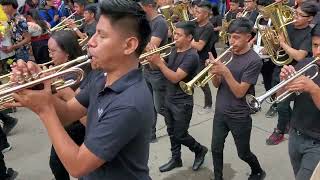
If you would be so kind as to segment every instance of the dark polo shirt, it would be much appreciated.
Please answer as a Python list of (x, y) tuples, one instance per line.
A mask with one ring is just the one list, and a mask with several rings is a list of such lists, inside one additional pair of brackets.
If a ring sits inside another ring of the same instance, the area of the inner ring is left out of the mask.
[(88, 86), (79, 93), (76, 98), (82, 105), (88, 109), (87, 115), (87, 119), (86, 133), (84, 143), (90, 151), (100, 158), (106, 161), (102, 166), (81, 178), (81, 180), (99, 180), (103, 179), (114, 180), (150, 180), (148, 167), (149, 147), (149, 142), (151, 135), (151, 130), (154, 113), (154, 107), (151, 94), (145, 82), (140, 69), (135, 69), (122, 77), (110, 86), (105, 87), (105, 81), (106, 77), (103, 72), (99, 73), (93, 77)]

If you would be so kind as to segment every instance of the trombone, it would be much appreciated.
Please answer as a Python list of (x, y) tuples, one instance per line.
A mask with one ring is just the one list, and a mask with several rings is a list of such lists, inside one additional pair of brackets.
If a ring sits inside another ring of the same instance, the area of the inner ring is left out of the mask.
[[(158, 53), (160, 53), (160, 52), (170, 48), (172, 48), (172, 46), (174, 46), (176, 42), (174, 41), (175, 42), (170, 43), (155, 49), (140, 55), (139, 60), (141, 60), (151, 55)], [(149, 61), (148, 60), (144, 60), (140, 62), (141, 65), (145, 65), (149, 64)], [(162, 57), (166, 57), (171, 54), (171, 50), (169, 53), (163, 53), (159, 55)]]
[[(191, 95), (193, 94), (193, 91), (195, 87), (203, 87), (216, 75), (214, 74), (210, 74), (209, 71), (213, 66), (213, 64), (211, 63), (207, 66), (191, 80), (190, 81), (186, 83), (182, 81), (180, 82), (179, 83), (179, 84), (181, 88), (186, 94)], [(215, 62), (220, 61), (218, 60), (223, 60), (225, 61), (221, 61), (226, 65), (228, 64), (232, 61), (233, 57), (231, 50), (233, 47), (234, 46), (230, 46), (227, 50), (223, 52), (220, 56), (216, 58)], [(228, 58), (228, 55), (230, 55), (232, 56)]]
[[(36, 87), (40, 85), (45, 81), (54, 79), (53, 83), (51, 84), (53, 92), (60, 90), (64, 88), (72, 86), (79, 83), (83, 79), (84, 71), (80, 67), (90, 63), (91, 61), (88, 55), (84, 55), (65, 63), (40, 72), (35, 75), (30, 76), (28, 75), (24, 75), (24, 78), (18, 80), (18, 82), (11, 82), (9, 88), (9, 85), (4, 88), (1, 88), (0, 92), (0, 110), (5, 108), (1, 106), (6, 103), (14, 102), (14, 97), (13, 99), (12, 94), (20, 91), (26, 89)], [(63, 78), (67, 76), (70, 77), (76, 77), (76, 78), (64, 81)], [(50, 72), (54, 73), (43, 77), (40, 76), (46, 73), (50, 73)], [(70, 68), (63, 70), (66, 67), (70, 67)], [(74, 65), (71, 67), (69, 66)]]
[[(272, 96), (273, 95), (279, 90), (300, 76), (304, 74), (311, 68), (315, 68), (316, 72), (315, 73), (310, 79), (313, 79), (318, 76), (319, 72), (319, 68), (317, 64), (315, 64), (319, 59), (320, 61), (320, 57), (316, 57), (316, 58), (302, 68), (298, 71), (297, 71), (293, 74), (287, 79), (281, 82), (271, 89), (269, 90), (264, 94), (258, 97), (256, 97), (250, 94), (246, 95), (246, 101), (249, 107), (253, 110), (257, 112), (261, 110), (261, 105), (267, 98)], [(270, 103), (273, 104), (279, 103), (283, 101), (288, 98), (291, 94), (295, 93), (299, 96), (299, 92), (296, 92), (286, 91), (276, 97), (277, 98)]]

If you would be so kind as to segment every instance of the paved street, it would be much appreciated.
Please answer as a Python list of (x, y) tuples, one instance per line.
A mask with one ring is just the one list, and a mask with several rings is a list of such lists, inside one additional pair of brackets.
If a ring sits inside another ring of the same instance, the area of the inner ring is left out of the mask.
[[(18, 180), (52, 180), (52, 176), (48, 164), (50, 145), (47, 134), (39, 120), (33, 113), (26, 109), (20, 109), (13, 116), (19, 119), (19, 123), (8, 138), (13, 148), (10, 152), (5, 153), (5, 158), (7, 165), (19, 171)], [(289, 180), (293, 179), (293, 173), (290, 165), (286, 141), (276, 146), (269, 146), (265, 145), (265, 140), (273, 130), (276, 123), (276, 118), (272, 119), (266, 119), (264, 115), (267, 109), (267, 104), (264, 104), (262, 111), (253, 116), (253, 127), (251, 139), (252, 151), (256, 154), (267, 174), (266, 180)], [(149, 165), (151, 177), (155, 180), (207, 180), (212, 173), (212, 163), (211, 152), (207, 154), (206, 159), (200, 171), (194, 173), (191, 168), (195, 156), (187, 148), (183, 147), (182, 151), (183, 167), (179, 168), (167, 173), (160, 173), (158, 167), (169, 160), (170, 155), (169, 144), (169, 139), (166, 133), (166, 129), (162, 116), (158, 121), (157, 129), (158, 142), (151, 145)], [(202, 92), (198, 88), (195, 92), (195, 105), (190, 129), (190, 133), (198, 140), (210, 149), (213, 112), (209, 114), (200, 115), (196, 112), (202, 107), (204, 98)], [(224, 175), (226, 180), (246, 180), (250, 172), (249, 166), (238, 158), (232, 137), (229, 135), (226, 141), (224, 155)], [(263, 86), (260, 78), (256, 87), (258, 96), (264, 92)], [(211, 87), (214, 98), (216, 94), (216, 89)]]

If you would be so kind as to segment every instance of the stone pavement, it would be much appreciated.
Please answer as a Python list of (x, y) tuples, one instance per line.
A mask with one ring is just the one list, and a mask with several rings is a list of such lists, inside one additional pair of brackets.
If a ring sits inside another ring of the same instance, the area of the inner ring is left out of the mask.
[[(19, 119), (19, 123), (8, 138), (13, 148), (13, 149), (5, 154), (5, 159), (8, 167), (12, 167), (19, 172), (18, 180), (50, 180), (53, 178), (48, 163), (50, 148), (50, 142), (43, 126), (35, 115), (27, 109), (19, 109), (18, 112), (12, 115)], [(269, 146), (265, 145), (265, 141), (272, 131), (276, 123), (276, 118), (270, 119), (265, 118), (264, 115), (269, 105), (265, 103), (260, 113), (253, 115), (253, 126), (251, 138), (251, 144), (252, 150), (257, 156), (267, 174), (266, 180), (289, 180), (294, 179), (289, 159), (287, 145), (287, 141), (283, 142), (276, 146)], [(158, 143), (151, 144), (149, 164), (151, 177), (155, 180), (207, 180), (212, 173), (212, 159), (210, 150), (207, 155), (204, 163), (201, 169), (197, 172), (193, 172), (191, 168), (194, 158), (194, 154), (184, 147), (182, 149), (182, 158), (184, 166), (166, 173), (160, 173), (158, 167), (169, 160), (170, 156), (170, 145), (163, 119), (163, 117), (159, 117), (157, 128)], [(205, 115), (199, 115), (197, 112), (202, 108), (204, 99), (202, 90), (196, 89), (194, 97), (195, 101), (195, 105), (190, 129), (190, 133), (200, 142), (205, 145), (210, 149), (213, 112)], [(238, 158), (234, 143), (232, 136), (229, 135), (225, 143), (224, 158), (224, 175), (226, 180), (246, 180), (250, 172), (249, 166)], [(257, 96), (265, 92), (261, 83), (262, 79), (260, 78), (256, 87), (257, 91)], [(215, 101), (216, 88), (211, 88), (213, 95)]]

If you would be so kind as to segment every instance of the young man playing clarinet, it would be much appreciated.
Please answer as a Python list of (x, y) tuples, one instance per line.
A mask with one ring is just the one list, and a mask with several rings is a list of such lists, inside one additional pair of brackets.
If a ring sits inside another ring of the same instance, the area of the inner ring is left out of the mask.
[(210, 58), (210, 62), (214, 64), (211, 70), (211, 73), (216, 75), (212, 80), (214, 86), (218, 88), (213, 124), (212, 137), (212, 152), (214, 171), (214, 180), (223, 180), (223, 152), (225, 139), (230, 131), (234, 139), (237, 149), (239, 158), (246, 162), (251, 168), (251, 174), (248, 180), (259, 180), (265, 178), (265, 172), (263, 171), (257, 158), (250, 150), (250, 138), (252, 126), (252, 121), (249, 108), (246, 103), (245, 96), (254, 93), (254, 86), (256, 83), (262, 66), (262, 62), (258, 54), (249, 47), (249, 42), (253, 37), (253, 23), (249, 20), (245, 18), (238, 18), (231, 23), (227, 32), (230, 34), (229, 40), (230, 46), (232, 46), (233, 59), (227, 66), (218, 60), (217, 63), (211, 55)]

